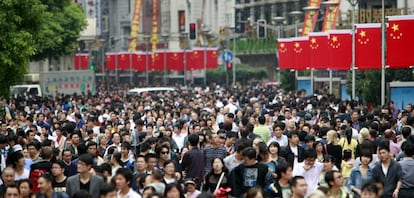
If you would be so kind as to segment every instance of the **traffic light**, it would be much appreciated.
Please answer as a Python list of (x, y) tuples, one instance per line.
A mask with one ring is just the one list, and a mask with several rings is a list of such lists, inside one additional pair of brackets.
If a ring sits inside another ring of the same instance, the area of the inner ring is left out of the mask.
[(89, 67), (89, 70), (94, 71), (95, 71), (95, 67), (92, 63)]
[(258, 38), (266, 38), (266, 20), (262, 19), (261, 19), (257, 21), (257, 34)]
[(190, 23), (189, 26), (189, 36), (190, 40), (196, 40), (196, 24), (194, 23)]
[(232, 70), (232, 62), (228, 62), (227, 65), (226, 65), (228, 70)]

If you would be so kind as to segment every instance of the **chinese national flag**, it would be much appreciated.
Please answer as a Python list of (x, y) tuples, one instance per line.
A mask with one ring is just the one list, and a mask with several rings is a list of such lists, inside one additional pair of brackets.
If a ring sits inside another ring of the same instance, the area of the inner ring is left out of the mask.
[(167, 68), (168, 70), (179, 71), (183, 71), (183, 51), (169, 51), (171, 52), (167, 52)]
[(130, 64), (130, 58), (133, 58), (131, 57), (130, 57), (130, 53), (128, 52), (122, 52), (117, 54), (118, 70), (129, 70), (131, 65)]
[(188, 54), (186, 54), (187, 66), (187, 70), (199, 70), (204, 69), (203, 58), (204, 58), (203, 49), (193, 49), (193, 50), (189, 52), (185, 52)]
[(414, 65), (414, 15), (407, 15), (403, 16), (388, 16), (387, 41), (387, 56), (386, 54), (387, 59), (386, 64), (391, 68), (407, 68)]
[(147, 58), (145, 53), (143, 52), (135, 52), (137, 53), (133, 53), (132, 58), (132, 66), (133, 70), (142, 72), (146, 70), (146, 58)]
[(81, 53), (83, 54), (77, 53), (79, 54), (75, 54), (74, 59), (74, 68), (75, 70), (79, 70), (88, 69), (89, 59), (89, 55), (86, 53)]
[(360, 70), (369, 69), (381, 69), (381, 24), (379, 23), (371, 24), (356, 24), (355, 41), (355, 67)]
[(327, 55), (329, 51), (328, 43), (329, 39), (329, 34), (324, 32), (318, 32), (316, 33), (313, 32), (309, 33), (310, 63), (310, 67), (313, 69), (328, 69), (329, 67), (329, 58)]
[(116, 69), (116, 54), (114, 53), (106, 53), (106, 70), (108, 71), (112, 71)]
[(277, 52), (278, 57), (278, 61), (279, 69), (289, 69), (293, 68), (294, 62), (293, 42), (292, 39), (288, 39), (282, 38), (284, 39), (278, 39), (278, 54)]
[(329, 33), (329, 43), (328, 41), (330, 60), (329, 69), (334, 70), (349, 70), (352, 62), (352, 31), (350, 30), (330, 30)]
[(207, 69), (216, 69), (218, 67), (217, 58), (217, 50), (219, 49), (215, 48), (207, 48), (206, 51), (206, 65)]
[(293, 50), (295, 58), (294, 59), (294, 64), (295, 62), (293, 69), (298, 70), (304, 70), (308, 68), (309, 68), (309, 42), (308, 37), (300, 37), (298, 38), (294, 38), (293, 41)]
[(164, 53), (159, 51), (155, 51), (151, 55), (150, 54), (151, 58), (150, 64), (149, 71), (160, 71), (164, 70)]

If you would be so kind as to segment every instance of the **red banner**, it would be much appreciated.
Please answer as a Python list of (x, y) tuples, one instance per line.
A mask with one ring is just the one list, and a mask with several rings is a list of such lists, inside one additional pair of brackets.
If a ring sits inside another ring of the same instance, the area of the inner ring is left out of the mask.
[(140, 24), (140, 18), (141, 12), (142, 0), (135, 0), (135, 5), (132, 20), (131, 26), (130, 41), (128, 51), (131, 52), (136, 51), (138, 39), (138, 35)]
[(81, 70), (88, 69), (89, 61), (89, 55), (86, 53), (77, 53), (76, 55), (75, 53), (74, 60), (74, 69), (77, 70)]
[(282, 39), (278, 39), (278, 49), (277, 53), (278, 57), (278, 63), (279, 69), (289, 69), (293, 68), (294, 62), (293, 42), (292, 39), (288, 38), (284, 38)]
[(130, 57), (130, 53), (126, 52), (121, 52), (117, 54), (117, 65), (118, 70), (130, 70), (130, 69), (132, 65), (130, 65), (130, 58), (133, 58), (131, 57)]
[(171, 52), (167, 52), (167, 62), (168, 70), (179, 71), (183, 71), (184, 67), (183, 66), (183, 51), (177, 51), (173, 52), (169, 51)]
[(304, 70), (309, 69), (309, 48), (308, 37), (300, 37), (298, 38), (293, 38), (293, 42), (294, 62), (294, 70)]
[(336, 70), (349, 70), (352, 62), (352, 31), (350, 30), (333, 30), (329, 31), (329, 41), (328, 45), (329, 45), (330, 64), (329, 69)]
[(204, 57), (203, 50), (201, 49), (194, 49), (186, 53), (187, 61), (187, 70), (199, 70), (204, 69), (203, 59)]
[(389, 16), (388, 19), (387, 38), (387, 46), (386, 55), (387, 59), (386, 64), (391, 68), (407, 68), (414, 65), (414, 57), (413, 53), (414, 49), (414, 15), (406, 15), (404, 16)]
[[(317, 21), (318, 13), (319, 15), (319, 10), (315, 10), (317, 11), (310, 11), (306, 12), (302, 29), (303, 29), (302, 34), (302, 36), (308, 36), (309, 33), (313, 31)], [(309, 0), (308, 2), (308, 6), (313, 7), (320, 7), (321, 0)]]
[(106, 69), (107, 71), (111, 71), (116, 70), (116, 54), (114, 53), (106, 53)]
[(164, 69), (164, 53), (160, 51), (156, 51), (151, 55), (151, 59), (150, 64), (151, 62), (149, 69), (151, 71), (159, 71)]
[[(132, 66), (133, 70), (141, 72), (144, 71), (146, 71), (146, 58), (147, 58), (145, 53), (143, 52), (135, 52), (137, 53), (133, 53), (132, 58)], [(150, 56), (149, 54), (149, 56), (148, 59)]]
[(335, 6), (326, 6), (322, 29), (323, 32), (326, 32), (330, 30), (335, 30), (336, 28), (336, 21), (338, 17), (339, 11), (339, 6), (341, 2), (340, 0), (329, 0), (329, 2), (334, 2), (338, 4)]
[(369, 69), (381, 69), (381, 23), (376, 23), (374, 24), (370, 24), (356, 24), (355, 41), (355, 67), (360, 70)]
[(309, 37), (310, 57), (310, 67), (314, 69), (328, 69), (329, 67), (329, 58), (327, 55), (329, 52), (328, 42), (329, 40), (329, 34), (324, 32), (319, 32), (317, 33), (309, 33)]
[(218, 58), (217, 53), (218, 49), (216, 48), (207, 48), (206, 51), (206, 65), (207, 69), (216, 69), (218, 66)]

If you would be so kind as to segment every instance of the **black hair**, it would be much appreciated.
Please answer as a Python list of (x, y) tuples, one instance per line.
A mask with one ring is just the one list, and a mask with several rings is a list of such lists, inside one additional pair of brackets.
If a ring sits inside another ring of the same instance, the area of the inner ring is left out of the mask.
[(121, 175), (125, 178), (126, 182), (129, 182), (129, 186), (131, 186), (132, 181), (133, 177), (133, 175), (130, 169), (126, 168), (120, 168), (116, 171), (116, 175)]
[(145, 160), (148, 164), (148, 160), (151, 158), (156, 158), (156, 154), (152, 153), (147, 153), (145, 156)]
[(329, 183), (335, 180), (334, 175), (334, 173), (339, 173), (339, 171), (333, 170), (329, 171), (325, 174), (325, 181), (328, 185), (330, 187), (333, 185), (331, 184)]
[(303, 180), (306, 179), (302, 176), (294, 176), (290, 181), (289, 183), (291, 187), (296, 186), (297, 185), (297, 181), (303, 179)]
[(286, 173), (289, 168), (293, 168), (292, 167), (289, 163), (285, 162), (280, 162), (275, 168), (275, 172), (277, 175), (277, 179), (280, 180), (282, 176), (282, 173)]
[(106, 196), (108, 193), (116, 191), (116, 186), (110, 183), (104, 183), (100, 188), (100, 192), (99, 190), (100, 195), (102, 195)]
[(384, 140), (380, 142), (378, 146), (378, 151), (383, 150), (387, 150), (385, 151), (390, 152), (389, 142), (388, 140)]
[(304, 152), (304, 159), (311, 158), (315, 158), (317, 157), (317, 153), (316, 152), (313, 148), (310, 148)]
[(165, 197), (168, 193), (170, 191), (174, 188), (175, 188), (179, 191), (180, 197), (177, 198), (185, 198), (185, 197), (180, 184), (176, 183), (170, 183), (172, 184), (168, 184), (165, 189), (164, 194)]
[(242, 153), (242, 156), (247, 157), (250, 159), (256, 159), (257, 154), (255, 149), (252, 148), (252, 147), (248, 147), (244, 149)]
[(377, 195), (379, 190), (376, 184), (374, 183), (367, 183), (363, 185), (361, 189), (361, 193), (364, 192), (371, 192)]
[(345, 129), (345, 134), (347, 141), (348, 144), (351, 144), (352, 136), (352, 132), (353, 134), (352, 129), (353, 128), (349, 127)]
[(289, 131), (287, 135), (288, 139), (290, 139), (295, 135), (299, 137), (299, 135), (298, 131)]
[(126, 148), (127, 150), (131, 150), (131, 144), (127, 142), (122, 142), (121, 144), (121, 148)]
[(195, 134), (192, 134), (188, 136), (188, 142), (189, 142), (191, 146), (197, 146), (199, 141), (199, 136)]
[(112, 157), (116, 162), (120, 164), (120, 166), (124, 166), (122, 165), (124, 164), (122, 160), (121, 161), (122, 156), (121, 152), (115, 152), (112, 156)]
[(370, 158), (370, 163), (373, 159), (373, 156), (371, 150), (369, 149), (362, 149), (360, 155), (361, 160), (363, 158), (361, 157), (366, 157)]
[(270, 147), (272, 146), (277, 148), (278, 150), (277, 154), (278, 154), (279, 157), (281, 150), (281, 148), (279, 143), (275, 141), (274, 141), (270, 143), (268, 147), (267, 146), (269, 153), (270, 151)]

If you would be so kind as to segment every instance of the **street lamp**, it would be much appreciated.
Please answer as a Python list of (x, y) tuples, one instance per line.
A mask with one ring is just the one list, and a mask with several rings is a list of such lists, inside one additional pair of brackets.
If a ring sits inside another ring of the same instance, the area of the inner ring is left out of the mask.
[[(330, 1), (324, 1), (326, 2), (322, 2), (321, 5), (329, 8), (332, 9), (331, 11), (333, 12), (333, 8), (339, 5), (339, 3), (338, 2)], [(332, 85), (333, 87), (332, 77), (333, 79), (332, 69), (329, 69), (329, 93), (332, 94), (333, 90)], [(353, 53), (352, 58), (353, 62), (352, 64), (354, 70), (354, 63), (355, 59), (354, 54), (355, 47), (354, 40), (354, 32), (352, 38), (352, 46)], [(332, 29), (333, 23), (333, 18), (331, 13), (329, 18), (328, 16), (329, 21), (328, 19), (331, 28), (329, 29)], [(355, 71), (353, 70), (352, 72), (354, 76)], [(353, 90), (355, 90), (354, 87), (353, 85)], [(354, 100), (354, 95), (353, 98)], [(354, 83), (353, 84), (354, 86)]]
[(183, 59), (184, 68), (183, 66), (184, 74), (184, 85), (186, 85), (187, 77), (187, 66), (186, 53), (188, 37), (188, 33), (186, 32), (182, 32), (181, 34), (180, 32), (180, 36), (183, 40), (184, 38), (183, 53), (183, 58), (184, 60)]
[(356, 96), (355, 91), (355, 75), (356, 77), (355, 71), (356, 73), (355, 66), (355, 50), (356, 52), (355, 45), (355, 7), (358, 3), (358, 0), (348, 0), (348, 1), (352, 7), (352, 63), (351, 67), (352, 71), (352, 98), (354, 101)]
[(164, 44), (164, 66), (163, 81), (164, 85), (167, 85), (167, 59), (166, 54), (167, 46), (169, 35), (167, 34), (162, 34), (161, 36), (163, 40)]
[(279, 26), (278, 29), (278, 38), (281, 38), (283, 36), (281, 27), (282, 27), (283, 22), (285, 19), (286, 18), (282, 16), (279, 16), (271, 18), (273, 19), (274, 22), (275, 20), (276, 25)]
[[(204, 84), (206, 87), (207, 83), (207, 54), (206, 50), (207, 46), (207, 42), (205, 42), (203, 43), (204, 53), (204, 63), (203, 61), (204, 67)], [(205, 36), (211, 31), (210, 28), (203, 28), (202, 31), (203, 35)]]
[[(310, 31), (313, 31), (313, 17), (315, 13), (315, 11), (317, 11), (321, 8), (314, 6), (308, 6), (303, 8), (302, 8), (305, 12), (309, 12), (309, 14), (311, 21), (311, 26)], [(311, 83), (310, 85), (311, 93), (314, 93), (314, 69), (312, 68), (310, 68), (311, 72)]]
[(146, 71), (145, 76), (146, 82), (146, 86), (149, 86), (149, 75), (148, 77), (149, 73), (148, 75), (149, 65), (149, 58), (148, 47), (150, 39), (150, 35), (146, 35), (148, 34), (144, 35), (144, 37), (143, 37), (145, 42), (146, 48)]

